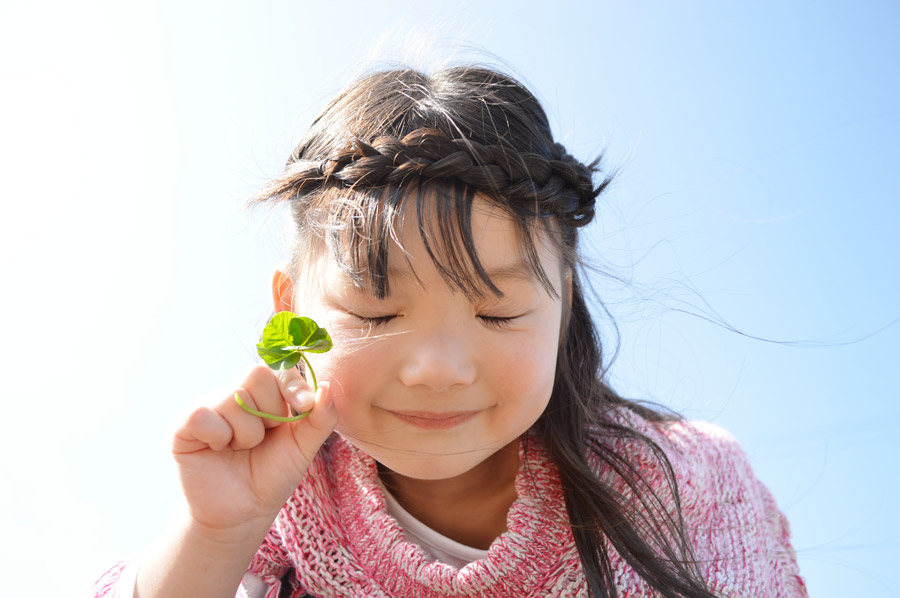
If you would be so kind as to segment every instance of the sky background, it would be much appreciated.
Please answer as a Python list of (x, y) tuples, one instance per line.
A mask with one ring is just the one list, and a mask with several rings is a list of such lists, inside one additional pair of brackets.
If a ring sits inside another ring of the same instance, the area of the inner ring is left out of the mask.
[(0, 4), (0, 165), (4, 215), (0, 222), (3, 417), (0, 421), (0, 571), (6, 595), (75, 595), (115, 561), (142, 550), (167, 522), (178, 490), (167, 449), (171, 425), (196, 396), (230, 385), (255, 360), (254, 342), (271, 309), (269, 283), (275, 263), (284, 258), (281, 213), (245, 210), (245, 198), (279, 171), (293, 145), (329, 98), (358, 73), (400, 60), (423, 68), (470, 58), (500, 66), (521, 78), (545, 104), (555, 133), (573, 154), (587, 161), (602, 151), (619, 174), (584, 239), (585, 249), (602, 272), (593, 282), (619, 327), (618, 346), (607, 316), (597, 309), (608, 353), (619, 347), (610, 377), (622, 393), (663, 403), (691, 417), (713, 420), (736, 435), (791, 522), (799, 563), (812, 597), (893, 596), (900, 585), (898, 495), (900, 308), (900, 4), (892, 2), (561, 2), (464, 2), (440, 7), (424, 2), (21, 2), (2, 0)]

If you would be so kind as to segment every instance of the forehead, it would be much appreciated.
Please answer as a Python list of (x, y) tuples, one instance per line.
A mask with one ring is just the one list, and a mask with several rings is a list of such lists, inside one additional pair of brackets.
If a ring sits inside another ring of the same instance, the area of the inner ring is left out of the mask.
[(480, 264), (487, 271), (495, 271), (502, 277), (521, 277), (533, 279), (534, 275), (527, 263), (521, 231), (511, 215), (480, 198), (476, 197), (472, 205), (471, 214), (465, 231), (461, 222), (455, 222), (452, 227), (442, 226), (440, 214), (431, 213), (431, 206), (406, 205), (399, 223), (399, 236), (389, 249), (390, 274), (409, 275), (422, 268), (434, 267), (450, 270), (459, 267), (477, 268)]
[(531, 281), (541, 285), (552, 296), (557, 295), (562, 267), (553, 240), (551, 221), (518, 213), (490, 198), (453, 184), (409, 189), (366, 190), (336, 194), (327, 203), (327, 223), (319, 229), (323, 243), (305, 255), (325, 253), (355, 285), (381, 297), (390, 295), (392, 283), (412, 279), (421, 283), (422, 273), (434, 269), (448, 286), (471, 296), (502, 295), (498, 282), (514, 279)]

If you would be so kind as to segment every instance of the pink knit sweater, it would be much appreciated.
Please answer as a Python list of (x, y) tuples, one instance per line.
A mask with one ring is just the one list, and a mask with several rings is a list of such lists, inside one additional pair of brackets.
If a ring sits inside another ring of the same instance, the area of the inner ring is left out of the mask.
[[(429, 562), (421, 548), (407, 541), (396, 521), (388, 514), (383, 496), (377, 485), (377, 463), (338, 436), (321, 450), (301, 485), (282, 510), (249, 568), (271, 587), (265, 598), (278, 598), (282, 577), (291, 570), (292, 596), (351, 597), (491, 597), (586, 596), (586, 586), (570, 529), (558, 515), (566, 512), (556, 470), (536, 438), (523, 443), (522, 457), (528, 460), (529, 474), (520, 471), (516, 485), (518, 497), (508, 513), (507, 530), (491, 546), (487, 558), (458, 569), (439, 562)], [(654, 425), (625, 412), (617, 417), (657, 441), (668, 455), (678, 480), (685, 522), (710, 588), (723, 596), (771, 598), (808, 596), (789, 539), (789, 525), (766, 488), (756, 479), (742, 450), (731, 436), (712, 424), (694, 423)], [(611, 562), (621, 598), (650, 598), (652, 591), (612, 549)], [(663, 474), (649, 450), (621, 441), (637, 466), (653, 483), (662, 484)], [(97, 583), (97, 589), (109, 586), (109, 577)], [(610, 476), (601, 467), (600, 476)]]

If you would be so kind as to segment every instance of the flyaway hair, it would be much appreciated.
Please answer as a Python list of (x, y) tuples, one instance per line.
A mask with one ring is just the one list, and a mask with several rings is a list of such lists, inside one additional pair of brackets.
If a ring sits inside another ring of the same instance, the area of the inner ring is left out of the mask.
[[(517, 81), (497, 71), (479, 67), (454, 67), (428, 75), (407, 68), (377, 72), (350, 85), (328, 105), (293, 152), (284, 171), (253, 198), (258, 202), (288, 201), (297, 233), (293, 271), (300, 272), (304, 257), (325, 248), (355, 283), (380, 297), (389, 296), (388, 249), (399, 242), (399, 231), (408, 201), (414, 203), (417, 227), (429, 255), (446, 282), (473, 297), (499, 292), (478, 259), (471, 228), (473, 204), (476, 195), (505, 212), (516, 225), (528, 263), (549, 294), (556, 292), (535, 250), (541, 240), (549, 241), (571, 279), (571, 307), (564, 301), (565, 318), (556, 365), (556, 380), (548, 406), (533, 428), (558, 467), (569, 521), (591, 597), (618, 597), (610, 558), (616, 552), (661, 596), (713, 598), (702, 579), (685, 531), (675, 474), (661, 446), (609, 414), (622, 408), (650, 422), (666, 422), (675, 418), (618, 396), (605, 381), (601, 345), (579, 280), (578, 231), (594, 219), (597, 199), (610, 183), (611, 175), (602, 173), (600, 158), (583, 164), (553, 139), (546, 114), (534, 96)], [(649, 447), (666, 479), (650, 481), (623, 448), (629, 442)]]

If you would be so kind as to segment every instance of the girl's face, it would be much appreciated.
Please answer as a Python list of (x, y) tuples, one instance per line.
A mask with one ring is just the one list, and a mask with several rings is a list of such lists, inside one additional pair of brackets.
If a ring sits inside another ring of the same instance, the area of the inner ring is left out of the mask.
[(308, 267), (309, 275), (291, 293), (289, 285), (276, 284), (277, 309), (288, 309), (313, 318), (333, 335), (334, 347), (328, 354), (308, 355), (319, 380), (330, 380), (333, 400), (339, 414), (338, 432), (389, 469), (413, 479), (444, 479), (463, 474), (515, 440), (535, 422), (547, 406), (553, 385), (562, 314), (561, 299), (570, 297), (559, 262), (546, 241), (538, 243), (542, 265), (556, 287), (558, 297), (550, 297), (523, 258), (516, 227), (504, 213), (476, 199), (472, 227), (477, 252), (492, 281), (504, 294), (499, 298), (488, 291), (484, 298), (471, 298), (445, 284), (428, 255), (411, 214), (400, 234), (409, 258), (409, 264), (398, 246), (390, 248), (390, 295), (382, 300), (354, 285), (325, 250)]

